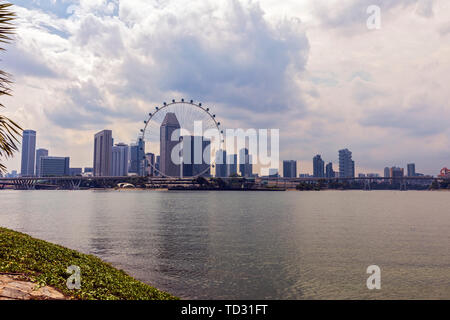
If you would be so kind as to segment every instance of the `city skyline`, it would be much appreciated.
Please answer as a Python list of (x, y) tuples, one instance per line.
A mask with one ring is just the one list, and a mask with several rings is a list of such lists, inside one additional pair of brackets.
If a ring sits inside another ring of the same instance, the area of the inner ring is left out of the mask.
[[(138, 126), (148, 112), (165, 100), (182, 98), (198, 100), (213, 107), (224, 127), (280, 128), (282, 159), (297, 159), (302, 163), (300, 172), (312, 172), (311, 156), (320, 153), (325, 160), (336, 163), (336, 149), (343, 147), (355, 151), (356, 172), (381, 172), (386, 165), (405, 165), (413, 160), (424, 174), (432, 174), (447, 165), (450, 158), (448, 118), (449, 93), (443, 84), (448, 82), (448, 31), (449, 12), (446, 1), (435, 1), (427, 6), (418, 0), (383, 1), (381, 30), (367, 30), (364, 3), (351, 0), (338, 3), (323, 1), (287, 1), (281, 6), (268, 1), (248, 3), (242, 2), (217, 1), (208, 6), (201, 0), (181, 11), (180, 2), (168, 1), (159, 7), (148, 1), (135, 7), (126, 2), (50, 1), (31, 2), (19, 0), (14, 8), (18, 15), (17, 28), (19, 38), (2, 56), (5, 70), (14, 75), (13, 98), (5, 98), (6, 114), (26, 128), (33, 128), (39, 132), (41, 145), (50, 148), (56, 154), (64, 154), (69, 140), (72, 165), (80, 167), (90, 163), (91, 136), (103, 128), (113, 128), (117, 141), (136, 141)], [(167, 12), (188, 23), (168, 28)], [(5, 162), (9, 171), (20, 169), (20, 160), (15, 157)], [(175, 52), (186, 52), (182, 64)], [(248, 32), (242, 32), (243, 21), (249, 24)], [(206, 21), (197, 21), (198, 14), (205, 16)], [(230, 52), (236, 52), (235, 59), (228, 59)], [(115, 34), (114, 40), (109, 41), (108, 34)], [(83, 25), (98, 26), (86, 30)]]
[[(356, 172), (352, 152), (348, 149), (342, 149), (338, 151), (338, 163), (325, 162), (319, 154), (312, 158), (312, 172), (301, 172), (297, 169), (301, 166), (298, 160), (280, 160), (278, 168), (268, 168), (267, 174), (255, 171), (252, 163), (252, 156), (247, 147), (239, 150), (238, 154), (227, 154), (226, 150), (219, 149), (214, 156), (216, 161), (224, 159), (225, 163), (216, 162), (216, 168), (214, 174), (209, 170), (203, 173), (207, 176), (225, 177), (235, 174), (249, 177), (254, 175), (261, 176), (274, 175), (275, 170), (280, 177), (304, 177), (327, 178), (342, 177), (346, 178), (372, 176), (394, 177), (396, 172), (402, 170), (402, 176), (412, 177), (421, 176), (438, 176), (440, 173), (428, 175), (416, 172), (416, 163), (408, 162), (405, 167), (389, 166), (378, 172)], [(71, 175), (86, 173), (96, 176), (125, 176), (131, 174), (144, 176), (148, 173), (159, 175), (153, 168), (159, 168), (159, 161), (160, 155), (156, 155), (156, 159), (154, 153), (145, 153), (145, 143), (142, 138), (138, 138), (138, 142), (128, 145), (122, 142), (114, 144), (113, 130), (106, 129), (94, 134), (93, 168), (84, 166), (87, 170), (79, 172), (80, 167), (67, 168), (64, 172)], [(30, 157), (29, 147), (36, 149), (37, 132), (33, 130), (24, 130), (26, 134), (23, 139), (24, 143), (21, 151), (22, 161), (27, 168), (30, 163), (35, 163), (34, 173), (28, 176), (41, 176), (37, 173), (41, 170), (40, 159), (47, 158), (70, 159), (70, 157), (61, 157), (49, 156), (48, 149), (38, 148), (35, 152), (35, 156)], [(160, 127), (160, 132), (164, 135), (160, 137), (160, 152), (165, 153), (167, 158), (177, 141), (163, 141), (165, 137), (169, 137), (173, 131), (179, 129), (179, 125), (176, 115), (168, 112)], [(187, 147), (191, 151), (187, 153), (191, 160), (183, 164), (183, 173), (187, 172), (189, 176), (196, 175), (204, 171), (209, 160), (202, 159), (202, 164), (194, 165), (194, 146), (201, 137), (191, 136), (183, 136), (183, 139), (188, 139), (187, 144), (183, 142), (183, 149)], [(209, 140), (202, 138), (202, 154), (205, 154), (205, 147), (209, 147)], [(339, 165), (338, 172), (334, 170), (333, 164)], [(22, 174), (24, 169), (20, 168), (20, 176), (27, 176)], [(106, 148), (104, 140), (110, 146)], [(179, 165), (172, 166), (181, 169)], [(177, 171), (179, 177), (182, 171)], [(185, 167), (192, 164), (192, 168)]]

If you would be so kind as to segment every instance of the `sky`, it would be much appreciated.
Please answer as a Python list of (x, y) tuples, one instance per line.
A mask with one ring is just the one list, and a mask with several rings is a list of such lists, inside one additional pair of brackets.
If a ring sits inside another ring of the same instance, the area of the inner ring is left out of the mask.
[[(436, 175), (443, 166), (450, 166), (450, 89), (450, 2), (446, 0), (210, 0), (60, 0), (12, 0), (17, 17), (14, 43), (6, 46), (7, 51), (0, 54), (0, 68), (10, 73), (14, 80), (12, 97), (2, 97), (0, 102), (8, 108), (1, 111), (25, 128), (37, 130), (37, 147), (49, 149), (52, 156), (71, 156), (71, 167), (92, 167), (94, 133), (104, 129), (113, 129), (114, 142), (130, 143), (136, 139), (148, 112), (165, 101), (184, 98), (202, 102), (216, 113), (224, 128), (249, 128), (280, 129), (280, 159), (298, 159), (300, 173), (312, 173), (312, 158), (317, 154), (337, 167), (338, 149), (349, 148), (353, 153), (357, 173), (382, 172), (385, 166), (402, 166), (414, 161), (418, 172)], [(367, 28), (367, 21), (371, 15), (366, 9), (372, 5), (380, 6), (380, 23), (379, 29)], [(9, 170), (20, 169), (20, 152), (14, 158), (6, 161)]]

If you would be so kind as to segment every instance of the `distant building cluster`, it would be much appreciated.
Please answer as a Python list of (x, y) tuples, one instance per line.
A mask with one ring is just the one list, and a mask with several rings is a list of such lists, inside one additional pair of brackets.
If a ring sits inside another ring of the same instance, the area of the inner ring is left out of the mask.
[(407, 164), (407, 170), (405, 175), (405, 169), (400, 167), (392, 166), (394, 167), (385, 167), (384, 170), (384, 178), (390, 178), (385, 181), (390, 183), (395, 184), (402, 180), (400, 179), (406, 176), (407, 177), (426, 177), (424, 174), (416, 172), (416, 167), (414, 163), (411, 163)]
[(283, 177), (288, 178), (300, 177), (301, 178), (333, 178), (337, 177), (354, 178), (355, 176), (355, 163), (352, 159), (352, 152), (347, 149), (342, 149), (344, 150), (339, 150), (339, 172), (334, 171), (332, 161), (326, 164), (321, 155), (319, 154), (313, 157), (313, 174), (304, 174), (304, 173), (297, 175), (297, 160), (283, 160)]
[[(36, 149), (37, 135), (35, 130), (23, 130), (21, 165), (20, 173), (14, 170), (5, 177), (19, 177), (86, 176), (126, 176), (130, 175), (145, 176), (191, 177), (200, 175), (207, 177), (212, 176), (209, 156), (211, 141), (201, 136), (180, 136), (173, 141), (174, 132), (179, 132), (180, 125), (175, 114), (168, 112), (160, 125), (160, 154), (145, 153), (145, 143), (140, 137), (136, 142), (129, 145), (122, 143), (114, 144), (112, 130), (102, 130), (94, 135), (93, 167), (70, 168), (70, 157), (48, 155), (50, 150), (43, 148)], [(304, 173), (298, 174), (297, 169), (298, 162), (294, 160), (282, 160), (282, 176), (286, 178), (355, 178), (355, 162), (349, 149), (338, 150), (338, 172), (334, 170), (332, 162), (325, 163), (320, 154), (313, 157), (313, 174)], [(254, 177), (252, 156), (247, 148), (243, 148), (236, 154), (229, 154), (224, 150), (218, 150), (215, 155), (215, 177), (221, 177), (239, 176), (246, 177)], [(394, 184), (399, 182), (404, 177), (424, 177), (424, 174), (417, 173), (415, 163), (408, 163), (406, 169), (395, 166), (383, 168), (385, 181)], [(175, 164), (171, 157), (174, 147), (181, 144), (182, 148), (180, 154), (180, 162)], [(379, 173), (359, 173), (357, 178), (380, 178)], [(281, 175), (277, 168), (269, 168), (268, 177), (280, 177)], [(450, 177), (450, 170), (445, 168), (440, 171), (440, 177)], [(197, 159), (199, 152), (202, 159)]]
[[(145, 153), (145, 143), (141, 137), (137, 142), (129, 146), (123, 143), (113, 145), (112, 130), (103, 130), (94, 135), (94, 155), (93, 176), (125, 176), (129, 175), (148, 176), (187, 177), (203, 175), (204, 176), (210, 176), (210, 160), (207, 156), (203, 157), (203, 155), (207, 155), (210, 147), (210, 141), (201, 136), (176, 136), (180, 131), (180, 125), (175, 113), (168, 112), (162, 122), (160, 128), (160, 154), (156, 155), (152, 153)], [(180, 154), (180, 162), (174, 162), (172, 158), (172, 153), (175, 147), (181, 143), (182, 148), (182, 154)], [(197, 159), (198, 152), (195, 148), (200, 145), (201, 160)]]
[(40, 148), (36, 150), (37, 135), (35, 130), (24, 130), (23, 133), (22, 143), (21, 166), (20, 176), (25, 177), (42, 177), (63, 176), (67, 176), (81, 174), (77, 168), (70, 168), (70, 157), (63, 157), (49, 156), (49, 151), (46, 149)]
[(145, 154), (145, 144), (140, 137), (136, 143), (128, 145), (124, 143), (118, 143), (114, 145), (112, 130), (102, 130), (94, 135), (93, 167), (91, 172), (85, 170), (85, 175), (90, 173), (94, 176), (117, 176), (140, 175), (145, 175), (146, 169), (146, 164), (148, 159), (152, 160), (154, 158), (153, 154)]

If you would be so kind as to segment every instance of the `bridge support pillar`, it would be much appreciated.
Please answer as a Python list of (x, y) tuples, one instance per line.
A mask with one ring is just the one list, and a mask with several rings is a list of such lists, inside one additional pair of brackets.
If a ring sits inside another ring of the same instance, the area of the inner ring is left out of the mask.
[(364, 180), (364, 190), (369, 191), (371, 191), (371, 184), (370, 180)]
[(407, 184), (405, 180), (402, 180), (400, 183), (400, 191), (407, 191)]

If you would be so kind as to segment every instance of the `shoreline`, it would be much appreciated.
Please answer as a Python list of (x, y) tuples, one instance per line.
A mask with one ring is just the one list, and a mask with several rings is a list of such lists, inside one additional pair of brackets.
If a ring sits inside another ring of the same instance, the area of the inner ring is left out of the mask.
[[(40, 286), (53, 288), (69, 299), (78, 300), (178, 300), (178, 298), (142, 282), (132, 277), (122, 270), (115, 268), (110, 264), (93, 255), (85, 254), (65, 247), (32, 237), (23, 233), (0, 227), (0, 274), (7, 274), (20, 275), (29, 282)], [(70, 290), (67, 286), (67, 282), (71, 274), (66, 271), (69, 266), (79, 266), (81, 283), (80, 289)]]
[(118, 189), (114, 188), (92, 188), (75, 190), (65, 189), (43, 189), (25, 190), (5, 188), (0, 190), (0, 192), (5, 191), (105, 191), (118, 192), (141, 191), (146, 191), (150, 192), (155, 191), (198, 191), (202, 192), (207, 191), (213, 191), (222, 192), (226, 191), (247, 192), (255, 191), (260, 192), (277, 192), (286, 191), (309, 192), (338, 191), (371, 191), (369, 192), (378, 191), (403, 191), (414, 191), (427, 192), (431, 191), (448, 192), (450, 191), (450, 189), (410, 189), (406, 190), (392, 189), (374, 189), (370, 190), (358, 189), (333, 189), (311, 190), (298, 190), (294, 188), (286, 188), (282, 190), (278, 189), (243, 189), (245, 190), (237, 189), (202, 189), (188, 188), (184, 189), (158, 188), (122, 188)]

